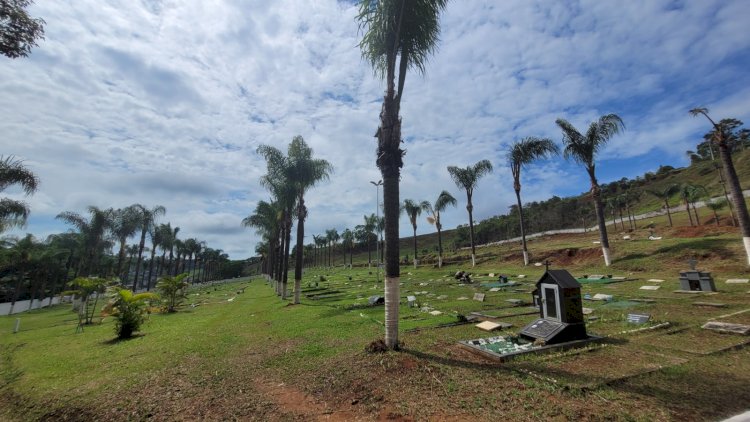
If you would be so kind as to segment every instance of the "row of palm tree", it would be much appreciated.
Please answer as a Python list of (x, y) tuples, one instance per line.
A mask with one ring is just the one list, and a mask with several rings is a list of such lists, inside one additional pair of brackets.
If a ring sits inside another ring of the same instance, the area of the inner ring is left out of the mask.
[(289, 145), (286, 154), (271, 145), (261, 145), (256, 152), (265, 159), (268, 173), (261, 178), (261, 185), (268, 189), (272, 197), (271, 202), (259, 201), (256, 205), (255, 211), (242, 221), (242, 225), (255, 228), (263, 240), (262, 246), (257, 247), (256, 251), (261, 253), (264, 261), (264, 270), (275, 282), (277, 295), (286, 300), (291, 237), (294, 217), (296, 217), (297, 225), (295, 253), (294, 288), (294, 304), (300, 303), (302, 269), (304, 248), (304, 223), (307, 217), (307, 208), (305, 204), (305, 195), (308, 190), (329, 177), (333, 170), (332, 166), (326, 160), (313, 158), (313, 150), (309, 147), (301, 136), (295, 136)]

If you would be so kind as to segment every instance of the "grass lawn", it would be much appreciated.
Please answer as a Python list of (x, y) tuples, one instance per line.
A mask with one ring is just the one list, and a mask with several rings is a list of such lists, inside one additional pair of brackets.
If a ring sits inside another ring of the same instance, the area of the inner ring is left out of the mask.
[[(613, 294), (613, 303), (584, 301), (584, 306), (593, 309), (586, 330), (608, 338), (603, 343), (553, 354), (525, 356), (504, 364), (488, 361), (457, 346), (459, 340), (492, 336), (471, 324), (455, 325), (459, 316), (477, 311), (514, 325), (507, 332), (515, 333), (535, 318), (527, 304), (516, 305), (508, 299), (531, 300), (530, 291), (545, 267), (522, 267), (517, 244), (480, 248), (480, 264), (472, 270), (467, 265), (402, 267), (401, 352), (365, 353), (366, 345), (383, 336), (383, 306), (367, 307), (368, 296), (382, 294), (382, 283), (376, 283), (374, 267), (307, 269), (303, 281), (303, 304), (295, 306), (274, 296), (273, 287), (260, 278), (239, 280), (191, 289), (188, 304), (174, 314), (152, 314), (135, 339), (114, 342), (113, 320), (107, 319), (76, 334), (77, 317), (66, 304), (0, 319), (0, 420), (380, 420), (714, 420), (750, 409), (750, 348), (743, 347), (750, 337), (721, 334), (699, 328), (709, 319), (750, 325), (750, 284), (725, 284), (727, 278), (750, 278), (735, 229), (710, 227), (669, 229), (660, 225), (663, 241), (648, 241), (646, 228), (630, 233), (634, 240), (624, 241), (618, 232), (610, 233), (616, 262), (608, 269), (601, 262), (596, 233), (550, 237), (529, 242), (533, 262), (549, 259), (554, 268), (567, 268), (576, 276), (608, 273), (628, 280), (609, 284), (583, 284), (583, 294)], [(695, 255), (700, 268), (714, 272), (718, 294), (678, 294), (677, 272)], [(626, 321), (628, 312), (652, 315), (646, 328), (669, 322), (667, 327), (638, 331)], [(480, 283), (494, 281), (502, 273), (521, 284), (492, 292)], [(458, 269), (472, 271), (474, 283), (461, 285), (452, 276)], [(406, 295), (416, 295), (419, 307), (406, 307)], [(726, 307), (697, 306), (693, 302), (720, 302)], [(21, 332), (13, 335), (14, 318), (21, 317)], [(475, 293), (486, 293), (485, 302), (472, 300)], [(641, 290), (642, 285), (660, 285), (659, 290)], [(420, 308), (443, 312), (433, 316)], [(664, 279), (661, 283), (647, 282), (649, 278)]]

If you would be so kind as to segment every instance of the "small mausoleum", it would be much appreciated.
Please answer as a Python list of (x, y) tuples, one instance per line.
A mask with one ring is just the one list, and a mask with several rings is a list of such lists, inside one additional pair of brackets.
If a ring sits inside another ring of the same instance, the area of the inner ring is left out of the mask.
[(707, 291), (712, 292), (716, 291), (715, 284), (710, 272), (703, 272), (693, 269), (686, 271), (681, 271), (679, 279), (680, 283), (680, 289), (686, 291)]
[(534, 302), (539, 305), (540, 318), (523, 328), (520, 333), (521, 337), (542, 341), (546, 344), (552, 344), (584, 339), (588, 338), (583, 317), (581, 290), (581, 284), (566, 270), (547, 270), (536, 284), (536, 288), (532, 295)]

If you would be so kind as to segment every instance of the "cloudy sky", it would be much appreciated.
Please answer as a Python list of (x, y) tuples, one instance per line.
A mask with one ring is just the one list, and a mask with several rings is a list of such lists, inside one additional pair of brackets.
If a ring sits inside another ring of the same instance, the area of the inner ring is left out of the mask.
[[(68, 228), (53, 218), (62, 211), (85, 212), (86, 206), (121, 207), (134, 203), (166, 206), (168, 213), (161, 219), (181, 227), (182, 237), (195, 237), (237, 259), (252, 255), (258, 236), (239, 225), (260, 200), (270, 197), (258, 183), (266, 165), (254, 151), (263, 143), (285, 149), (293, 135), (302, 135), (318, 157), (328, 159), (336, 169), (333, 178), (313, 189), (308, 196), (309, 216), (306, 227), (308, 235), (355, 226), (375, 210), (375, 141), (383, 84), (361, 58), (355, 4), (340, 1), (146, 0), (37, 0), (30, 13), (46, 20), (46, 37), (28, 58), (13, 60), (0, 56), (0, 154), (17, 156), (42, 179), (39, 191), (26, 199), (33, 211), (25, 231), (42, 237)], [(526, 136), (544, 136), (562, 142), (555, 118), (565, 118), (582, 130), (602, 113), (618, 113), (626, 123), (627, 132), (614, 138), (601, 154), (598, 167), (601, 182), (640, 175), (663, 164), (686, 165), (685, 150), (692, 149), (708, 128), (706, 121), (687, 115), (688, 108), (708, 106), (714, 116), (750, 120), (750, 38), (747, 34), (750, 5), (746, 0), (658, 1), (539, 1), (453, 0), (442, 17), (441, 42), (424, 75), (408, 74), (402, 107), (403, 131), (407, 152), (402, 179), (402, 198), (433, 201), (444, 188), (459, 198), (459, 206), (443, 215), (446, 228), (467, 222), (464, 196), (448, 177), (446, 165), (466, 166), (487, 157), (496, 171), (480, 183), (475, 194), (475, 216), (481, 219), (504, 212), (515, 200), (505, 154), (509, 143)], [(584, 169), (557, 159), (528, 168), (523, 175), (523, 199), (529, 201), (580, 193), (588, 188)], [(23, 199), (20, 191), (8, 188), (2, 195)], [(402, 236), (412, 233), (404, 217), (401, 227)], [(418, 234), (433, 230), (421, 219)]]

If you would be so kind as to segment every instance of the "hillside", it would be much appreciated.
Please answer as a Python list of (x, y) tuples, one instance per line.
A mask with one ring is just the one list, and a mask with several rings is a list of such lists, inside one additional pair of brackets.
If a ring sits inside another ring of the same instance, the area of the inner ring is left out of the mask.
[[(629, 192), (635, 200), (631, 203), (631, 212), (636, 215), (662, 210), (663, 202), (646, 191), (664, 190), (668, 185), (688, 183), (705, 187), (709, 197), (718, 197), (724, 194), (714, 162), (707, 160), (693, 162), (690, 166), (681, 168), (662, 167), (661, 171), (654, 173), (647, 173), (634, 179), (625, 178), (613, 182), (601, 184), (604, 200)], [(527, 234), (551, 230), (588, 227), (594, 226), (596, 222), (593, 216), (593, 207), (586, 192), (577, 196), (564, 198), (554, 197), (546, 201), (523, 204), (528, 223)], [(476, 244), (482, 244), (499, 241), (520, 236), (517, 213), (515, 206), (511, 214), (491, 217), (475, 224)], [(462, 247), (469, 246), (468, 224), (454, 229), (446, 229), (442, 231), (443, 248), (448, 257)], [(746, 149), (735, 153), (733, 157), (736, 169), (743, 189), (750, 189), (750, 150)], [(438, 247), (437, 232), (417, 236), (418, 250), (420, 256), (425, 255), (432, 257), (436, 254)], [(413, 238), (403, 232), (400, 241), (401, 260), (411, 261), (413, 254)], [(354, 263), (367, 263), (367, 248), (361, 245), (354, 248)], [(700, 209), (701, 225), (715, 225), (712, 213), (706, 209)], [(726, 208), (720, 212), (720, 225), (730, 226), (729, 212)], [(672, 207), (684, 204), (678, 194), (674, 194), (669, 201)], [(682, 211), (683, 219), (675, 220), (675, 225), (690, 225), (686, 215)], [(563, 218), (568, 209), (577, 217), (567, 219)], [(612, 218), (611, 207), (604, 210), (609, 222)], [(334, 255), (338, 263), (342, 262), (341, 250)], [(372, 244), (372, 260), (375, 261), (375, 245)], [(624, 220), (627, 227), (627, 215), (623, 209)], [(426, 221), (420, 221), (420, 224), (428, 225)], [(667, 225), (665, 216), (663, 226)], [(619, 213), (617, 216), (619, 228)]]

